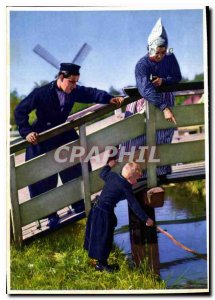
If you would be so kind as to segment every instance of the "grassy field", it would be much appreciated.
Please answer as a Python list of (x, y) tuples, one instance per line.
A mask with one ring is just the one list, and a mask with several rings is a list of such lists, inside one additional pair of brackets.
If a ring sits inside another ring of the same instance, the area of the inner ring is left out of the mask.
[(101, 290), (101, 294), (103, 290), (132, 290), (165, 289), (166, 285), (164, 281), (160, 281), (152, 274), (148, 270), (146, 260), (140, 268), (131, 268), (127, 259), (117, 247), (113, 250), (109, 259), (109, 263), (114, 263), (118, 262), (120, 265), (120, 271), (114, 273), (100, 272), (94, 270), (94, 261), (89, 259), (87, 253), (82, 247), (85, 227), (85, 219), (69, 225), (38, 239), (27, 245), (21, 250), (17, 250), (13, 244), (11, 245), (10, 258), (10, 289), (12, 293), (17, 292), (21, 290), (37, 292), (41, 290), (63, 291), (74, 293), (85, 290), (89, 291), (96, 290)]

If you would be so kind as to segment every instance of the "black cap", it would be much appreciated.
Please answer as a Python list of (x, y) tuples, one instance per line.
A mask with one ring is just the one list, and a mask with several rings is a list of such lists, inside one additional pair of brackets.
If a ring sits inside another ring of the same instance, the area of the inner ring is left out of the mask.
[(81, 68), (80, 66), (72, 63), (61, 63), (60, 66), (60, 73), (62, 73), (66, 75), (66, 76), (75, 75), (80, 75), (79, 69)]

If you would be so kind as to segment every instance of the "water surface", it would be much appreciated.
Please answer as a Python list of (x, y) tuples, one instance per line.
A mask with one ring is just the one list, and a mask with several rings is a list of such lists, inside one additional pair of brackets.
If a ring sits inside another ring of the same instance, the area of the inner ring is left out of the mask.
[[(158, 240), (160, 263), (160, 270), (161, 278), (167, 281), (168, 288), (185, 289), (203, 289), (207, 288), (207, 260), (202, 258), (197, 257), (174, 244), (171, 240), (161, 233), (158, 233)], [(206, 209), (205, 200), (203, 196), (202, 197), (193, 195), (187, 190), (178, 185), (175, 187), (168, 187), (165, 191), (165, 200), (163, 208), (155, 208), (156, 216), (156, 221), (182, 220), (197, 219), (206, 216)], [(200, 253), (205, 254), (207, 253), (207, 244), (206, 223), (205, 219), (200, 221), (195, 221), (190, 223), (166, 224), (158, 225), (171, 234), (180, 242), (190, 248)], [(117, 230), (124, 226), (128, 225), (128, 214), (127, 201), (125, 200), (119, 203), (115, 210), (118, 220)], [(115, 234), (114, 239), (115, 243), (129, 256), (131, 256), (131, 249), (129, 232), (127, 231), (123, 233)]]

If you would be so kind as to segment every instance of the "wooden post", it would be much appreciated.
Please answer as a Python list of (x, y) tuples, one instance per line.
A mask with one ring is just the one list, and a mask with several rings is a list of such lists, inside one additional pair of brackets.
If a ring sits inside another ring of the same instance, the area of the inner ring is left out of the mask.
[[(156, 147), (156, 135), (155, 116), (155, 110), (156, 110), (155, 106), (151, 104), (146, 101), (146, 143), (150, 152), (152, 148), (152, 146)], [(148, 162), (147, 163), (147, 188), (154, 187), (157, 185), (156, 164), (157, 163)]]
[(84, 189), (84, 195), (85, 209), (86, 215), (88, 215), (91, 208), (91, 201), (90, 184), (90, 180), (89, 171), (88, 162), (85, 162), (84, 159), (87, 155), (87, 149), (88, 151), (86, 136), (86, 126), (85, 124), (79, 127), (80, 142), (80, 146), (82, 146), (85, 150), (85, 154), (82, 159), (81, 163), (82, 169), (82, 173)]
[[(149, 267), (155, 275), (160, 275), (160, 271), (159, 268), (160, 266), (158, 245), (156, 229), (155, 227), (147, 227), (144, 222), (137, 218), (130, 208), (129, 211), (129, 223), (131, 243), (132, 255), (134, 263), (137, 267), (142, 263), (147, 256), (148, 259)], [(154, 208), (144, 205), (143, 199), (144, 197), (144, 189), (135, 194), (135, 196), (140, 205), (150, 218), (155, 219), (155, 212)]]
[[(159, 258), (159, 252), (157, 240), (157, 233), (155, 227), (147, 227), (144, 222), (138, 219), (136, 215), (129, 209), (129, 222), (132, 256), (136, 266), (139, 266), (142, 261), (147, 257), (148, 257), (149, 266), (154, 274), (160, 275), (159, 267), (160, 263)], [(146, 103), (146, 140), (146, 144), (150, 152), (152, 146), (156, 146), (156, 137), (155, 114), (155, 107), (147, 102)], [(154, 187), (157, 185), (156, 163), (147, 161), (147, 188)], [(154, 208), (144, 205), (144, 194), (147, 190), (146, 189), (134, 194), (137, 200), (140, 204), (142, 208), (147, 214), (149, 217), (155, 221), (155, 212)]]
[(19, 204), (18, 193), (16, 183), (15, 161), (15, 154), (14, 154), (10, 156), (10, 186), (11, 206), (11, 218), (13, 230), (13, 235), (16, 245), (20, 247), (22, 246), (22, 230), (20, 213)]
[(13, 226), (11, 213), (11, 209), (10, 208), (9, 215), (10, 220), (9, 224), (10, 228), (9, 226), (10, 236), (10, 241), (14, 241), (16, 239), (14, 237)]
[[(145, 236), (148, 246), (148, 254), (151, 270), (155, 273), (159, 275), (159, 267), (160, 263), (159, 256), (159, 252), (156, 227), (148, 227), (144, 225), (144, 230), (142, 234)], [(152, 146), (156, 147), (156, 122), (155, 118), (156, 112), (156, 107), (147, 101), (146, 104), (146, 120), (147, 118), (146, 125), (146, 141), (149, 148), (151, 151)], [(157, 180), (156, 163), (148, 162), (147, 165), (147, 188), (155, 187), (157, 184)], [(155, 209), (151, 207), (143, 206), (144, 209), (149, 217), (155, 221)], [(139, 202), (143, 199), (141, 198)], [(138, 194), (137, 197), (138, 200)]]

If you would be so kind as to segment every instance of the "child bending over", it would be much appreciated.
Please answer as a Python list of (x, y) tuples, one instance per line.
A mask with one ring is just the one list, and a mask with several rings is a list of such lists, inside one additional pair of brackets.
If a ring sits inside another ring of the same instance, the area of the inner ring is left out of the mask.
[(117, 224), (117, 219), (114, 213), (114, 208), (119, 201), (127, 199), (129, 206), (138, 217), (143, 221), (145, 221), (147, 226), (153, 226), (154, 224), (153, 220), (148, 217), (137, 201), (133, 194), (132, 185), (137, 183), (137, 181), (142, 175), (142, 171), (140, 165), (134, 162), (127, 163), (122, 169), (122, 173), (119, 175), (110, 169), (117, 163), (115, 160), (111, 160), (101, 171), (100, 176), (105, 182), (105, 184), (98, 201), (91, 210), (87, 222), (85, 236), (84, 247), (88, 252), (89, 257), (96, 259), (97, 261), (95, 269), (99, 271), (103, 271), (112, 272), (114, 268), (110, 265), (108, 265), (108, 258), (112, 249), (114, 230)]

